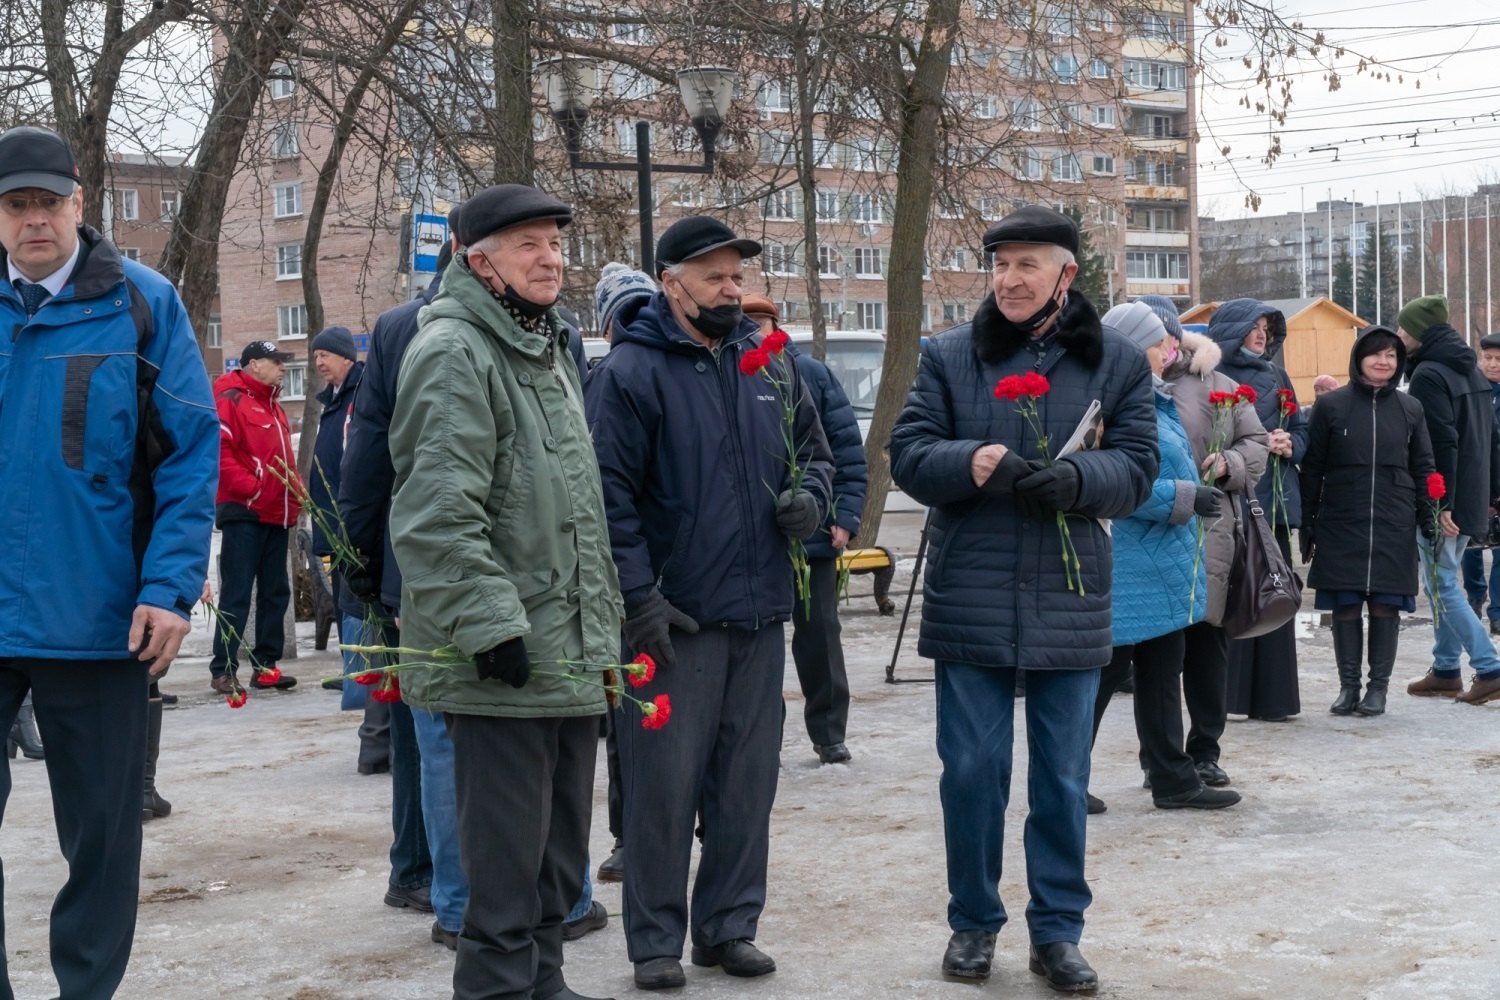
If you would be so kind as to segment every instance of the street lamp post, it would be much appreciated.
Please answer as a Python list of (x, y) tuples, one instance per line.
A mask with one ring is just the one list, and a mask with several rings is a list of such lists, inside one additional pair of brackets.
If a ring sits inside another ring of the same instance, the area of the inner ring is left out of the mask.
[(572, 170), (635, 170), (638, 176), (641, 270), (654, 275), (654, 257), (652, 173), (709, 174), (713, 173), (716, 141), (733, 96), (735, 73), (724, 67), (693, 67), (676, 73), (682, 103), (702, 143), (704, 160), (701, 165), (653, 164), (650, 154), (650, 125), (645, 120), (636, 124), (636, 161), (588, 161), (581, 158), (583, 131), (592, 104), (599, 91), (599, 65), (589, 58), (561, 57), (540, 63), (539, 72), (548, 107), (564, 139)]

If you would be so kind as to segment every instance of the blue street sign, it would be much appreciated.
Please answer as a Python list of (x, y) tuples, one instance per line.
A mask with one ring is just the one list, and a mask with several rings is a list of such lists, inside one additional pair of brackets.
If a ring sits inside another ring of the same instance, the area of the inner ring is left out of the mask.
[(357, 351), (363, 353), (368, 353), (370, 345), (370, 333), (355, 333), (353, 338)]
[(224, 361), (224, 365), (226, 373), (239, 369), (241, 365), (239, 358), (226, 358)]
[(434, 274), (437, 270), (437, 261), (442, 247), (449, 239), (446, 216), (420, 214), (413, 217), (413, 234), (412, 245), (413, 251), (412, 268), (413, 272)]

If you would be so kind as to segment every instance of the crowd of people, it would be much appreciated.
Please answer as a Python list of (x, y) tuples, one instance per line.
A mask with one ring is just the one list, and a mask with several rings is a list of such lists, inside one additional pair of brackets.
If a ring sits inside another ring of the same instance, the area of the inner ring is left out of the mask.
[[(142, 821), (171, 811), (154, 786), (163, 697), (154, 683), (175, 657), (207, 578), (211, 530), (221, 530), (220, 599), (209, 686), (230, 699), (297, 683), (280, 669), (288, 533), (310, 508), (316, 550), (332, 562), (342, 637), (445, 663), (401, 669), (395, 699), (344, 681), (340, 707), (362, 712), (358, 771), (392, 775), (392, 837), (386, 904), (432, 914), (431, 940), (454, 951), (453, 996), (571, 1000), (562, 945), (608, 923), (592, 880), (623, 881), (623, 934), (637, 989), (684, 988), (683, 960), (745, 978), (773, 973), (777, 963), (757, 946), (786, 713), (782, 691), (788, 646), (806, 699), (803, 726), (820, 763), (848, 763), (849, 687), (840, 646), (838, 555), (857, 541), (868, 473), (858, 426), (836, 377), (781, 330), (774, 302), (744, 292), (746, 264), (762, 247), (714, 217), (686, 216), (662, 233), (652, 274), (611, 263), (596, 286), (596, 318), (611, 348), (593, 369), (558, 307), (570, 206), (529, 185), (494, 185), (454, 208), (437, 275), (420, 297), (379, 317), (363, 362), (348, 328), (328, 327), (309, 346), (325, 387), (312, 471), (299, 476), (278, 392), (290, 353), (256, 340), (211, 387), (176, 291), (85, 225), (73, 154), (54, 132), (20, 127), (0, 135), (0, 239), (9, 273), (0, 304), (15, 333), (0, 354), (0, 433), (12, 472), (1, 484), (0, 717), (15, 750), (46, 759), (69, 876), (52, 914), (52, 960), (63, 999), (111, 997), (124, 977), (135, 926)], [(1138, 757), (1155, 807), (1217, 810), (1240, 802), (1221, 755), (1228, 714), (1277, 723), (1301, 713), (1292, 623), (1247, 639), (1225, 628), (1238, 540), (1261, 517), (1288, 563), (1295, 537), (1320, 609), (1330, 613), (1340, 691), (1331, 713), (1375, 718), (1386, 712), (1400, 623), (1424, 584), (1435, 612), (1433, 666), (1407, 692), (1480, 704), (1500, 697), (1499, 609), (1469, 542), (1490, 540), (1500, 484), (1500, 338), (1485, 338), (1481, 362), (1432, 295), (1405, 304), (1395, 327), (1370, 326), (1355, 337), (1346, 385), (1323, 375), (1304, 409), (1279, 359), (1287, 324), (1275, 307), (1246, 297), (1220, 304), (1203, 335), (1183, 329), (1172, 301), (1151, 296), (1100, 313), (1075, 287), (1079, 232), (1067, 215), (1026, 205), (983, 233), (993, 278), (971, 321), (929, 339), (889, 444), (893, 483), (931, 509), (919, 652), (934, 661), (950, 931), (940, 971), (962, 981), (987, 979), (1007, 910), (999, 895), (1018, 697), (1023, 696), (1030, 759), (1025, 834), (1029, 968), (1058, 991), (1095, 991), (1100, 979), (1082, 954), (1087, 816), (1108, 808), (1087, 789), (1101, 719), (1118, 685), (1133, 683)], [(600, 733), (605, 737), (613, 850), (593, 874), (588, 849)], [(345, 675), (366, 672), (368, 660), (349, 651)], [(255, 636), (242, 638), (255, 593)]]

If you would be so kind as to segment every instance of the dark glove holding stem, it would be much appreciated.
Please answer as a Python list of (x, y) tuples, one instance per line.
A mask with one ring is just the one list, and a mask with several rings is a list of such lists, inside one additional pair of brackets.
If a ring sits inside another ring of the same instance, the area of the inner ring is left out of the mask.
[(500, 679), (515, 688), (520, 688), (526, 684), (531, 674), (529, 656), (523, 639), (519, 635), (487, 651), (476, 655), (475, 659), (478, 676), (481, 680)]
[(1195, 514), (1202, 518), (1217, 518), (1221, 515), (1224, 496), (1221, 490), (1208, 486), (1198, 486), (1196, 489), (1193, 507)]
[(675, 654), (670, 637), (670, 629), (674, 626), (692, 635), (699, 631), (698, 623), (669, 603), (658, 590), (653, 589), (647, 598), (628, 614), (623, 626), (623, 635), (627, 646), (636, 653), (647, 653), (662, 667), (669, 667), (675, 664)]
[(376, 605), (381, 604), (382, 559), (378, 556), (374, 556), (359, 552), (357, 566), (346, 571), (344, 575), (345, 584), (355, 599), (365, 604)]
[(983, 492), (998, 495), (1014, 495), (1017, 481), (1031, 474), (1033, 468), (1013, 450), (1008, 449), (982, 487)]
[(1059, 461), (1049, 467), (1034, 459), (1028, 463), (1033, 471), (1016, 482), (1014, 487), (1016, 495), (1029, 506), (1040, 506), (1044, 514), (1048, 511), (1068, 512), (1077, 502), (1081, 484), (1078, 469), (1073, 463)]
[(805, 540), (815, 533), (821, 522), (816, 501), (811, 493), (801, 490), (795, 491), (788, 490), (782, 492), (776, 501), (775, 516), (778, 527), (789, 539)]

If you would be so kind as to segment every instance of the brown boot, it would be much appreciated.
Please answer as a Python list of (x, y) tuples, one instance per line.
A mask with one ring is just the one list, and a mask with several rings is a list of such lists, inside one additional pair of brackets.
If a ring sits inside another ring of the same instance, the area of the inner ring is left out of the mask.
[(1425, 696), (1458, 697), (1463, 691), (1461, 676), (1441, 676), (1431, 671), (1408, 684), (1407, 691), (1409, 695)]
[(1484, 678), (1476, 675), (1469, 689), (1455, 697), (1457, 701), (1475, 705), (1480, 705), (1490, 701), (1500, 699), (1500, 675), (1494, 675), (1488, 678)]

